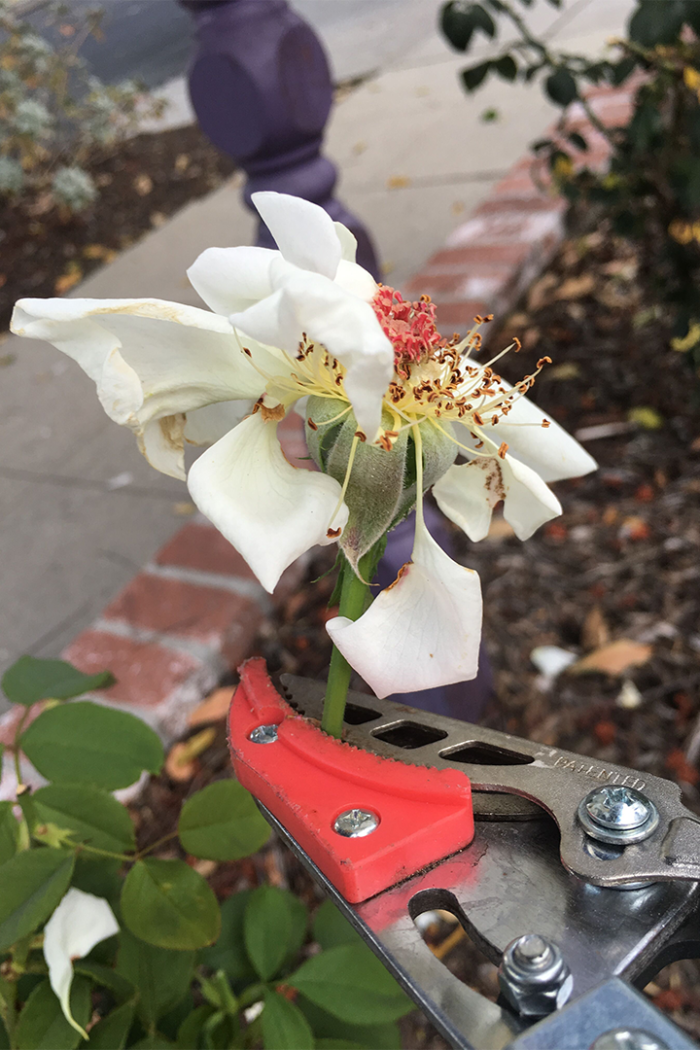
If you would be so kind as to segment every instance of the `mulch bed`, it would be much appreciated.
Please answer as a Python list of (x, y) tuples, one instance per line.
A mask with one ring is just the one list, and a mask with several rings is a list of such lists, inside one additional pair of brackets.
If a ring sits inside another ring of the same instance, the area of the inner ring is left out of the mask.
[[(663, 317), (655, 315), (632, 249), (602, 229), (567, 240), (547, 273), (533, 286), (526, 303), (489, 341), (495, 351), (517, 334), (525, 347), (498, 364), (504, 375), (514, 382), (540, 357), (548, 354), (554, 362), (539, 378), (532, 398), (572, 433), (584, 432), (582, 439), (601, 467), (594, 475), (555, 485), (565, 512), (523, 545), (498, 519), (488, 540), (474, 546), (455, 530), (457, 557), (480, 573), (485, 599), (485, 636), (495, 674), (496, 694), (484, 720), (490, 725), (532, 739), (677, 780), (687, 805), (700, 815), (700, 585), (700, 445), (699, 386), (682, 354), (668, 349), (670, 333)], [(326, 548), (311, 567), (306, 586), (290, 598), (278, 616), (265, 622), (255, 647), (271, 669), (322, 678), (331, 652), (324, 626), (333, 579), (319, 577), (332, 563), (332, 553)], [(182, 798), (229, 769), (222, 728), (191, 783), (176, 785), (165, 776), (153, 780), (139, 807), (139, 817), (150, 841), (173, 828)], [(621, 673), (564, 674), (546, 681), (529, 659), (533, 648), (554, 644), (580, 656), (622, 639), (649, 646), (649, 658)], [(293, 857), (276, 844), (254, 858), (206, 872), (220, 896), (268, 878), (291, 887), (311, 905), (320, 895)], [(681, 961), (666, 968), (646, 990), (656, 1004), (693, 1035), (700, 1036), (700, 965)], [(495, 968), (451, 925), (439, 921), (426, 933), (452, 971), (493, 999), (496, 993)], [(446, 1045), (419, 1014), (402, 1023), (405, 1047), (420, 1048)]]
[(159, 225), (190, 201), (209, 193), (234, 172), (234, 162), (211, 145), (196, 125), (161, 132), (137, 135), (87, 167), (101, 193), (96, 202), (87, 210), (73, 217), (50, 205), (49, 199), (38, 199), (25, 206), (0, 200), (0, 331), (8, 326), (13, 304), (21, 297), (43, 297), (66, 293), (84, 277)]

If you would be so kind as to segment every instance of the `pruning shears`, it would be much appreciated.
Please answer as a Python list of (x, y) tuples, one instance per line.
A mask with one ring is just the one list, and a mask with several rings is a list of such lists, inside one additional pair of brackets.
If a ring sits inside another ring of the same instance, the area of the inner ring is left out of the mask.
[[(230, 742), (236, 775), (257, 798), (269, 821), (434, 1025), (454, 1047), (472, 1050), (687, 1050), (697, 1046), (639, 991), (668, 962), (700, 956), (700, 820), (682, 804), (679, 787), (669, 781), (485, 728), (355, 692), (349, 695), (342, 743), (319, 730), (324, 683), (282, 675), (282, 695), (268, 678), (262, 660), (245, 663), (230, 715)], [(500, 998), (494, 1003), (455, 977), (425, 943), (415, 920), (435, 909), (451, 913), (482, 952), (499, 967)]]

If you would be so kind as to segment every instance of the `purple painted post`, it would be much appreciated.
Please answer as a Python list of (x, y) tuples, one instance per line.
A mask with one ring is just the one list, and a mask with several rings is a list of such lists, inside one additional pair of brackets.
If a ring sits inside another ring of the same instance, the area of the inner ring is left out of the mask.
[[(201, 128), (214, 144), (235, 159), (248, 176), (243, 200), (251, 207), (251, 195), (258, 190), (273, 190), (299, 196), (322, 206), (335, 219), (351, 229), (358, 242), (358, 262), (379, 279), (379, 267), (371, 238), (362, 223), (333, 195), (338, 173), (332, 162), (321, 154), (323, 134), (333, 101), (333, 90), (327, 57), (313, 29), (291, 9), (285, 0), (180, 0), (195, 16), (199, 48), (189, 74), (190, 97)], [(268, 228), (260, 221), (256, 241), (262, 247), (276, 247)]]

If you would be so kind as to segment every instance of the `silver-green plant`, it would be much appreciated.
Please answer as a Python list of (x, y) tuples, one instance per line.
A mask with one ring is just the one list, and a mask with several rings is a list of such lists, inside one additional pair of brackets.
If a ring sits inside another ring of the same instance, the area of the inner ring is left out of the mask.
[(87, 37), (99, 33), (99, 12), (88, 12), (67, 24), (65, 12), (58, 4), (50, 4), (43, 13), (59, 21), (65, 43), (55, 48), (15, 12), (9, 0), (0, 0), (0, 197), (31, 204), (40, 199), (43, 211), (55, 205), (72, 214), (82, 211), (94, 202), (100, 191), (86, 168), (137, 130), (141, 119), (160, 115), (164, 102), (149, 97), (134, 80), (108, 86), (90, 73), (79, 52)]

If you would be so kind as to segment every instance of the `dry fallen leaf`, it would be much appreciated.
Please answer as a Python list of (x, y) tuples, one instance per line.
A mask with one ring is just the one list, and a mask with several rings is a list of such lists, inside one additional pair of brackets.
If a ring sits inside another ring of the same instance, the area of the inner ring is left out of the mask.
[(216, 729), (212, 727), (203, 730), (187, 740), (176, 743), (169, 752), (165, 763), (165, 771), (171, 779), (181, 782), (191, 779), (199, 768), (198, 758), (213, 742), (216, 736)]
[(531, 313), (537, 311), (547, 302), (553, 298), (552, 291), (558, 283), (558, 277), (551, 273), (547, 273), (533, 284), (528, 295), (527, 306), (527, 310)]
[(191, 712), (188, 718), (188, 726), (193, 727), (223, 720), (227, 717), (235, 690), (230, 685), (215, 690)]
[(615, 676), (624, 674), (629, 668), (644, 665), (650, 658), (654, 649), (651, 645), (643, 644), (630, 639), (623, 638), (598, 648), (578, 661), (569, 668), (569, 672), (574, 674), (600, 672)]
[(491, 523), (487, 537), (487, 541), (499, 542), (515, 535), (512, 526), (502, 518), (494, 518)]
[(572, 361), (556, 365), (548, 370), (547, 377), (550, 380), (561, 380), (574, 379), (579, 377), (581, 373), (581, 369), (578, 363)]
[(144, 173), (135, 177), (133, 184), (134, 189), (139, 196), (145, 196), (151, 193), (153, 189), (153, 182), (150, 176)]
[(193, 515), (197, 509), (195, 504), (189, 501), (177, 501), (172, 506), (172, 510), (175, 515), (181, 517), (185, 517)]
[(590, 274), (584, 274), (578, 277), (572, 277), (565, 280), (557, 289), (553, 297), (557, 300), (573, 300), (582, 298), (588, 295), (594, 290), (595, 284), (594, 277)]
[(601, 608), (599, 605), (595, 605), (589, 612), (586, 617), (583, 624), (581, 634), (581, 644), (585, 651), (598, 649), (608, 644), (610, 637), (610, 633), (608, 625)]
[(69, 263), (65, 272), (57, 278), (54, 284), (54, 289), (57, 295), (64, 294), (78, 284), (83, 276), (83, 271), (79, 264), (74, 260)]
[(411, 185), (411, 180), (408, 176), (398, 175), (396, 176), (391, 176), (387, 181), (387, 188), (392, 189), (405, 188)]

